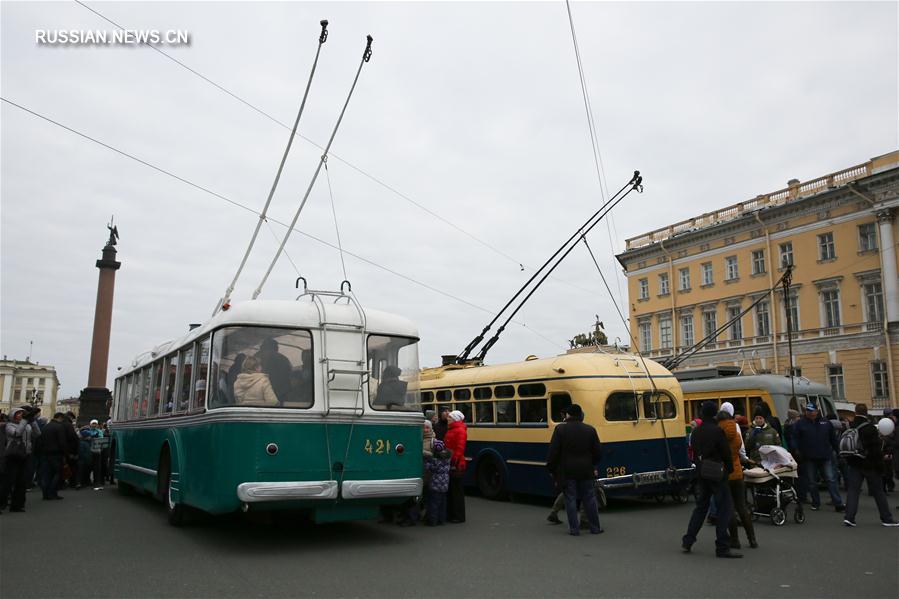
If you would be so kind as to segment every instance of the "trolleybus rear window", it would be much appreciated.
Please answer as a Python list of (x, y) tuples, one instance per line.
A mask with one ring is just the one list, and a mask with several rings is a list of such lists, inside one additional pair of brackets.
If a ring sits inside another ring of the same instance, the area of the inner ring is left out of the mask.
[[(369, 399), (371, 407), (376, 410), (401, 411), (420, 411), (419, 397), (419, 368), (417, 339), (382, 335), (370, 335), (368, 340)], [(445, 399), (438, 390), (438, 400)], [(445, 398), (449, 400), (448, 391)]]
[(304, 330), (248, 326), (225, 327), (214, 332), (212, 354), (212, 377), (210, 383), (213, 387), (208, 407), (247, 406), (277, 408), (309, 408), (314, 404), (313, 361), (312, 333)]
[(638, 418), (638, 413), (636, 397), (634, 393), (619, 392), (610, 394), (606, 400), (604, 413), (606, 421), (636, 421)]

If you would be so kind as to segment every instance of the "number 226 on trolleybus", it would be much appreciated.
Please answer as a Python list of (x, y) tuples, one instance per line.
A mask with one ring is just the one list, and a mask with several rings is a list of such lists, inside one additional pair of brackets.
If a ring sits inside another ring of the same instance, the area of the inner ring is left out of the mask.
[(466, 484), (478, 486), (483, 495), (494, 499), (508, 492), (550, 496), (556, 493), (545, 464), (553, 429), (563, 421), (562, 411), (574, 402), (582, 406), (586, 422), (596, 427), (604, 449), (597, 480), (607, 495), (671, 495), (678, 500), (686, 499), (685, 489), (693, 477), (693, 468), (688, 460), (681, 418), (683, 400), (679, 385), (671, 373), (653, 361), (645, 362), (655, 386), (655, 392), (641, 360), (627, 354), (575, 353), (544, 359), (530, 358), (523, 362), (491, 366), (451, 364), (421, 371), (422, 404), (424, 409), (454, 409), (463, 413), (468, 427)]
[(400, 503), (422, 491), (422, 420), (418, 397), (418, 333), (413, 323), (401, 317), (362, 308), (352, 296), (337, 292), (308, 292), (306, 301), (251, 301), (236, 303), (178, 340), (166, 343), (143, 355), (116, 379), (113, 431), (116, 476), (123, 490), (139, 489), (156, 495), (166, 505), (171, 523), (179, 524), (190, 507), (219, 515), (238, 510), (284, 509), (305, 511), (317, 522), (376, 517), (380, 506)]

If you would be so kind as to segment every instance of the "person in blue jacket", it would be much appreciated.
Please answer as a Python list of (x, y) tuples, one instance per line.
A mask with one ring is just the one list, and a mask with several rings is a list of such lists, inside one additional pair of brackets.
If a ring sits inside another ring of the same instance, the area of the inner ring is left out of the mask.
[(816, 405), (810, 402), (806, 408), (804, 417), (799, 419), (793, 427), (793, 435), (797, 456), (805, 477), (805, 489), (800, 489), (800, 502), (806, 503), (805, 490), (811, 494), (811, 510), (820, 510), (820, 495), (818, 490), (817, 479), (819, 472), (826, 483), (836, 512), (843, 512), (845, 508), (837, 486), (833, 460), (833, 452), (840, 452), (836, 433), (831, 422), (821, 417)]

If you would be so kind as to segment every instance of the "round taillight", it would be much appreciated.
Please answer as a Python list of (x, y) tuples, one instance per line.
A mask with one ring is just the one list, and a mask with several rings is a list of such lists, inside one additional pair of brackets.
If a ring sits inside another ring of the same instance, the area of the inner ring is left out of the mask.
[(279, 450), (279, 448), (277, 444), (273, 443), (269, 443), (266, 447), (266, 451), (269, 455), (273, 456), (277, 454)]
[(395, 445), (395, 450), (398, 455), (402, 455), (404, 453), (405, 449), (404, 445), (400, 443), (399, 443)]

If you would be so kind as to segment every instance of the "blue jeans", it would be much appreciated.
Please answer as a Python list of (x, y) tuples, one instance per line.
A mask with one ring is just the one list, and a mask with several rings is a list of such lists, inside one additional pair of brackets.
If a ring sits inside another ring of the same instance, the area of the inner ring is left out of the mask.
[(716, 554), (724, 554), (730, 551), (729, 523), (732, 516), (733, 509), (730, 491), (726, 480), (716, 482), (700, 479), (697, 482), (699, 493), (696, 505), (690, 519), (687, 531), (682, 540), (682, 544), (687, 547), (691, 547), (697, 540), (697, 536), (709, 511), (710, 503), (713, 497), (718, 508), (718, 518), (716, 526)]
[(565, 479), (563, 486), (563, 491), (565, 498), (565, 505), (570, 534), (579, 535), (580, 524), (578, 516), (578, 502), (582, 504), (587, 515), (591, 533), (597, 533), (601, 530), (596, 499), (594, 480), (590, 479), (581, 480)]
[(827, 485), (832, 500), (835, 507), (840, 507), (844, 505), (838, 489), (832, 460), (828, 459), (815, 460), (809, 459), (804, 461), (807, 488), (811, 496), (811, 502), (813, 507), (820, 507), (820, 496), (817, 481), (817, 476), (819, 472)]

